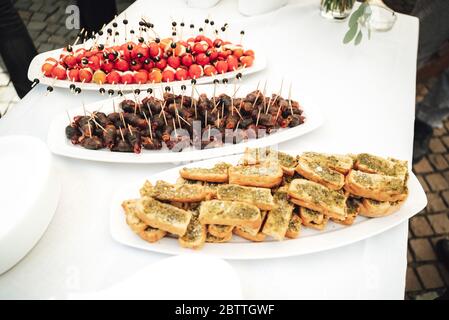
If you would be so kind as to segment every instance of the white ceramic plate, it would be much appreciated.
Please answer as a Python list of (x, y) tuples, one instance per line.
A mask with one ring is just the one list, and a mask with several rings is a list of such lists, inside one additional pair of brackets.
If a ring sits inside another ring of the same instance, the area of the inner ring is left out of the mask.
[[(62, 52), (62, 48), (38, 54), (32, 61), (28, 70), (28, 77), (32, 82), (35, 78), (39, 79), (41, 84), (50, 85), (54, 87), (57, 87), (69, 89), (69, 87), (72, 82), (69, 80), (56, 80), (42, 75), (41, 67), (47, 58), (51, 57), (58, 59), (61, 52)], [(247, 68), (242, 69), (213, 76), (197, 78), (197, 84), (204, 84), (211, 83), (216, 79), (221, 80), (226, 78), (229, 79), (233, 79), (240, 72), (243, 76), (255, 73), (265, 69), (267, 63), (266, 58), (262, 53), (263, 50), (255, 51), (256, 55), (252, 66)], [(101, 85), (94, 83), (84, 83), (78, 82), (74, 84), (84, 90), (99, 90), (100, 87), (105, 88), (106, 91), (110, 89), (117, 90), (121, 90), (124, 92), (128, 92), (137, 89), (142, 89), (160, 87), (161, 83), (151, 84), (149, 83), (140, 85), (136, 84), (124, 85), (115, 85), (107, 84)], [(191, 80), (185, 80), (183, 81), (177, 81), (170, 83), (178, 86), (185, 85), (190, 85)], [(164, 81), (162, 84), (165, 85)]]
[[(236, 144), (227, 144), (222, 147), (199, 150), (191, 148), (182, 152), (175, 152), (168, 150), (142, 150), (141, 154), (112, 152), (108, 149), (94, 150), (89, 150), (77, 145), (73, 145), (65, 136), (65, 128), (68, 124), (67, 113), (63, 112), (58, 116), (54, 118), (49, 128), (47, 141), (50, 149), (53, 153), (69, 157), (81, 159), (106, 162), (129, 163), (158, 163), (200, 160), (243, 152), (246, 147), (263, 147), (275, 145), (284, 141), (297, 138), (321, 126), (323, 122), (323, 118), (319, 109), (315, 106), (304, 106), (305, 123), (296, 127), (280, 130), (277, 132), (258, 139), (254, 139)], [(113, 111), (113, 99), (117, 107), (124, 97), (117, 97), (85, 106), (87, 111), (101, 110), (103, 112), (108, 113)], [(197, 86), (199, 93), (205, 93), (209, 96), (213, 95), (214, 85), (207, 86)], [(232, 84), (226, 86), (222, 85), (216, 90), (217, 94), (224, 92), (230, 94), (234, 93), (234, 87)], [(246, 86), (242, 85), (238, 91), (237, 96), (243, 96), (255, 89), (253, 86)], [(70, 117), (83, 114), (83, 107), (78, 109), (70, 110)], [(298, 100), (301, 104), (301, 100), (293, 95), (291, 99)], [(141, 99), (147, 94), (141, 93)], [(133, 94), (129, 98), (134, 99)], [(189, 88), (187, 91), (190, 94)]]
[(56, 210), (60, 192), (60, 183), (54, 167), (53, 158), (46, 145), (39, 139), (29, 136), (7, 136), (0, 138), (0, 147), (1, 151), (0, 162), (0, 274), (11, 268), (27, 254), (40, 239), (50, 222)]
[[(410, 172), (410, 177), (408, 185), (409, 191), (409, 197), (400, 210), (390, 216), (372, 219), (361, 217), (357, 217), (353, 225), (348, 227), (330, 222), (324, 231), (317, 231), (303, 226), (299, 238), (280, 241), (276, 241), (269, 238), (264, 242), (259, 243), (249, 242), (235, 235), (230, 243), (216, 244), (206, 244), (199, 252), (227, 259), (262, 259), (284, 257), (307, 254), (339, 247), (374, 236), (406, 221), (425, 207), (427, 203), (427, 198), (419, 182), (414, 174)], [(133, 233), (126, 223), (121, 206), (122, 201), (128, 199), (139, 198), (139, 190), (146, 178), (153, 183), (159, 180), (165, 180), (174, 183), (178, 177), (180, 166), (149, 177), (144, 177), (139, 181), (125, 185), (116, 192), (112, 199), (110, 213), (110, 225), (112, 237), (120, 243), (133, 247), (155, 252), (175, 255), (190, 252), (198, 252), (193, 250), (180, 247), (176, 238), (165, 238), (158, 242), (153, 244), (146, 242)], [(223, 161), (235, 164), (240, 159), (241, 155), (236, 155), (217, 159), (212, 159), (186, 165), (188, 167), (209, 167), (218, 162)]]

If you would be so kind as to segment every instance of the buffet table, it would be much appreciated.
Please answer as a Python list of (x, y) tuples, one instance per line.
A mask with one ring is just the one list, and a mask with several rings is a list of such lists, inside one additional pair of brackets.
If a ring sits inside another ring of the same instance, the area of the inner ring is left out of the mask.
[[(281, 144), (278, 149), (295, 152), (309, 150), (343, 153), (369, 152), (412, 161), (418, 19), (400, 14), (391, 32), (373, 33), (370, 41), (365, 37), (359, 46), (341, 44), (348, 24), (331, 22), (319, 17), (318, 1), (292, 1), (288, 6), (262, 16), (244, 17), (238, 13), (236, 1), (221, 1), (216, 7), (206, 10), (188, 9), (184, 0), (158, 1), (156, 11), (155, 2), (139, 0), (126, 10), (127, 19), (138, 19), (143, 13), (154, 20), (156, 25), (168, 26), (172, 18), (202, 21), (209, 13), (215, 20), (244, 26), (246, 37), (251, 38), (268, 57), (268, 67), (262, 72), (249, 76), (244, 82), (255, 84), (264, 79), (277, 86), (283, 78), (286, 83), (293, 80), (293, 88), (306, 108), (320, 107), (325, 115), (325, 124), (317, 130), (297, 139)], [(110, 198), (116, 187), (130, 179), (142, 178), (170, 167), (176, 164), (139, 165), (111, 164), (78, 160), (55, 156), (55, 160), (62, 184), (62, 190), (57, 211), (47, 231), (33, 250), (15, 267), (0, 277), (0, 298), (68, 298), (71, 294), (100, 290), (167, 256), (126, 247), (114, 241), (109, 234), (109, 214)], [(408, 224), (402, 224), (375, 237), (336, 249), (307, 255), (278, 259), (243, 261), (228, 261), (239, 275), (243, 298), (328, 299), (402, 299), (404, 295), (406, 267)], [(49, 124), (53, 116), (86, 103), (103, 99), (97, 92), (85, 92), (76, 96), (60, 88), (46, 96), (46, 86), (38, 85), (0, 121), (0, 135), (25, 134), (36, 136), (45, 141)]]

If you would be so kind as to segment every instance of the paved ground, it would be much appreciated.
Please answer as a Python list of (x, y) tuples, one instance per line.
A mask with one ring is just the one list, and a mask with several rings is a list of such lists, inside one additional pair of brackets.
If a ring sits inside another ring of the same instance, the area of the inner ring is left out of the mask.
[[(434, 245), (438, 239), (449, 236), (449, 120), (443, 128), (435, 130), (430, 145), (430, 153), (420, 162), (413, 167), (427, 194), (429, 202), (429, 206), (410, 221), (407, 279), (405, 298), (410, 299), (431, 299), (442, 293), (445, 287), (449, 285), (449, 273), (437, 260), (434, 249)], [(15, 0), (15, 5), (26, 24), (38, 51), (42, 52), (60, 47), (71, 42), (77, 32), (68, 30), (64, 26), (66, 6), (74, 2), (66, 0), (59, 1), (53, 0)], [(0, 61), (0, 112), (4, 112), (5, 108), (12, 108), (19, 100)], [(391, 4), (396, 10), (408, 13), (413, 7), (414, 0), (390, 0), (385, 2)], [(421, 99), (425, 94), (432, 81), (418, 85), (417, 99)], [(117, 5), (120, 12), (134, 0), (118, 0)]]

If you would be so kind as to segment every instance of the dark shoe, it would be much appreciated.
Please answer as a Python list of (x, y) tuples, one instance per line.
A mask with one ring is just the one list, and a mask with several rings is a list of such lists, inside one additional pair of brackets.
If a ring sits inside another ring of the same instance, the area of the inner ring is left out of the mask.
[(436, 251), (439, 261), (444, 264), (444, 265), (449, 272), (449, 239), (442, 239), (438, 241), (436, 245)]
[(415, 119), (414, 135), (413, 158), (413, 163), (419, 162), (429, 151), (428, 146), (433, 133), (432, 127), (426, 123), (418, 119)]

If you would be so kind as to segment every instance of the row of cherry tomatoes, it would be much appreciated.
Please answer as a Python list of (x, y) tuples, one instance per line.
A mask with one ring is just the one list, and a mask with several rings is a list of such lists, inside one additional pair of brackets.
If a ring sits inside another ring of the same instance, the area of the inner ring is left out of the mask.
[(140, 84), (178, 81), (216, 75), (252, 66), (254, 59), (254, 51), (245, 49), (240, 45), (236, 45), (218, 38), (213, 41), (204, 35), (199, 35), (186, 41), (175, 41), (172, 37), (161, 40), (157, 39), (146, 43), (141, 37), (138, 42), (130, 41), (119, 46), (105, 47), (99, 44), (88, 50), (82, 47), (75, 50), (69, 46), (63, 50), (58, 60), (54, 58), (47, 58), (42, 67), (42, 72), (45, 76), (61, 80), (69, 80), (75, 82), (106, 84)]

